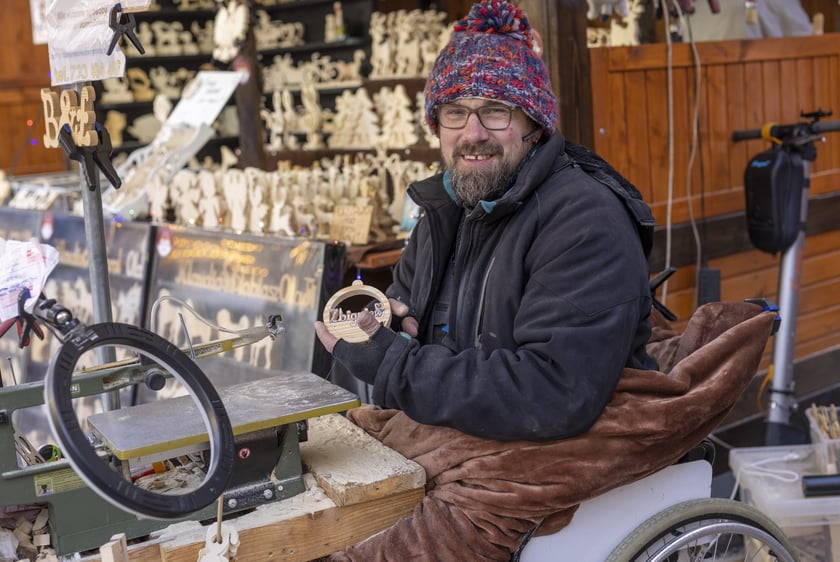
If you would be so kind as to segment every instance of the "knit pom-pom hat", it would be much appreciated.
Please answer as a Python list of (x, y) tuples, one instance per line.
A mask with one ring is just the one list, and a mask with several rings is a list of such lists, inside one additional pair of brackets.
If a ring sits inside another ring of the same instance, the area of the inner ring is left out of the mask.
[(558, 115), (558, 106), (546, 66), (534, 49), (534, 33), (524, 13), (506, 0), (483, 0), (473, 5), (467, 17), (455, 24), (450, 41), (438, 55), (425, 87), (425, 118), (432, 131), (439, 133), (434, 107), (460, 98), (477, 97), (503, 101), (518, 106), (549, 134), (554, 132)]

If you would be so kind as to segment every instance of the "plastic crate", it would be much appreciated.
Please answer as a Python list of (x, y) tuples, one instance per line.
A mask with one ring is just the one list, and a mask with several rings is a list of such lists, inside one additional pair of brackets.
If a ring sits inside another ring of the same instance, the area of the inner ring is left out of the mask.
[(815, 419), (812, 409), (808, 408), (805, 412), (809, 425), (811, 440), (813, 444), (818, 445), (816, 449), (818, 464), (823, 474), (837, 474), (840, 467), (840, 438), (831, 439), (824, 431), (820, 429), (819, 425)]
[(811, 444), (793, 446), (738, 448), (730, 450), (729, 463), (734, 475), (739, 482), (741, 500), (755, 507), (772, 519), (779, 525), (799, 552), (802, 562), (833, 562), (840, 559), (840, 495), (827, 497), (807, 498), (803, 496), (801, 476), (823, 473), (818, 450), (824, 446)]

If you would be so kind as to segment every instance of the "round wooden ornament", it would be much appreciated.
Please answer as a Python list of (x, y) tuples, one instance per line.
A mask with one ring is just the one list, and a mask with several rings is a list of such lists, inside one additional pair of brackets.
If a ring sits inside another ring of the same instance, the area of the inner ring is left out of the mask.
[(355, 280), (350, 286), (339, 290), (326, 303), (323, 313), (323, 322), (331, 334), (352, 343), (366, 342), (370, 337), (355, 323), (358, 313), (347, 310), (342, 310), (339, 305), (347, 299), (359, 295), (370, 297), (374, 299), (372, 314), (376, 320), (385, 326), (389, 325), (391, 318), (391, 311), (388, 299), (382, 292), (374, 287), (363, 284), (361, 280)]

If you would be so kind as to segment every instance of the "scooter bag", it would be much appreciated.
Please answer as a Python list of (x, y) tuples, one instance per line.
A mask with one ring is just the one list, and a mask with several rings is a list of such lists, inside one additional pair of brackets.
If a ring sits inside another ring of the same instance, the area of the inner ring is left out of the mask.
[(744, 175), (744, 184), (746, 199), (746, 214), (749, 236), (752, 243), (757, 249), (772, 254), (785, 251), (796, 239), (800, 226), (800, 213), (804, 183), (804, 171), (802, 158), (798, 153), (776, 146), (755, 156), (750, 160)]

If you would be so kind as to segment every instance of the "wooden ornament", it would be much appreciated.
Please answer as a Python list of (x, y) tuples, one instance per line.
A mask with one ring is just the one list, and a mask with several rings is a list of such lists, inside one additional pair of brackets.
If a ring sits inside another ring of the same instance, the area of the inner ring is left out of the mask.
[(323, 322), (330, 333), (336, 337), (352, 343), (366, 342), (370, 337), (356, 324), (357, 312), (340, 309), (341, 303), (347, 299), (356, 296), (367, 296), (375, 299), (374, 306), (372, 313), (375, 319), (384, 326), (389, 326), (391, 318), (391, 311), (388, 299), (383, 293), (374, 287), (363, 284), (361, 280), (355, 280), (351, 286), (339, 290), (328, 300), (323, 312)]
[(155, 97), (155, 93), (151, 86), (151, 81), (146, 71), (138, 67), (134, 67), (126, 69), (126, 77), (129, 83), (132, 92), (134, 96), (135, 101), (142, 102), (152, 101)]
[(108, 130), (111, 141), (113, 146), (120, 146), (124, 140), (123, 133), (127, 125), (127, 117), (125, 113), (114, 110), (109, 110), (106, 114), (106, 119), (103, 126)]
[(213, 57), (220, 62), (228, 63), (234, 59), (239, 52), (240, 46), (245, 39), (249, 24), (249, 12), (248, 7), (245, 3), (234, 0), (230, 0), (227, 5), (221, 5), (218, 10), (214, 22), (214, 39), (215, 47), (213, 51)]
[(98, 135), (94, 129), (95, 121), (95, 113), (93, 109), (93, 102), (96, 96), (92, 86), (84, 86), (81, 90), (81, 102), (75, 90), (63, 90), (60, 95), (47, 88), (41, 89), (41, 97), (44, 109), (45, 129), (44, 146), (48, 148), (55, 148), (59, 146), (58, 138), (62, 127), (66, 124), (70, 127), (73, 142), (79, 147), (95, 146), (98, 142)]
[(45, 134), (43, 138), (43, 143), (46, 148), (58, 148), (59, 144), (58, 139), (60, 129), (63, 123), (60, 120), (60, 113), (56, 116), (56, 109), (59, 108), (59, 94), (48, 88), (41, 88), (41, 97), (44, 108), (45, 124)]

